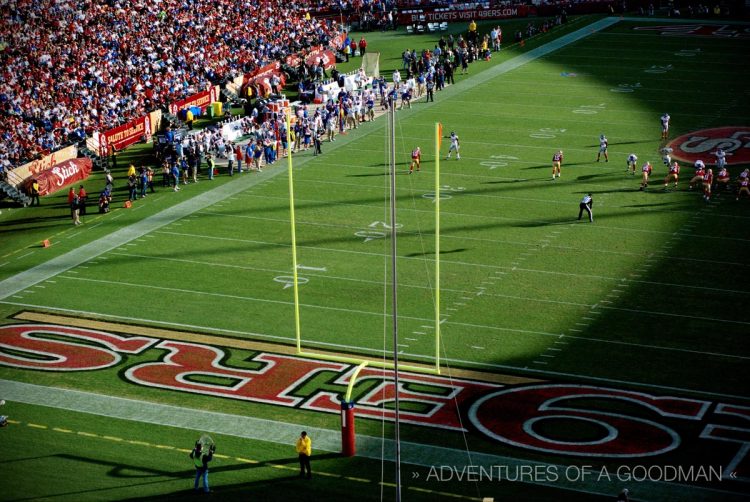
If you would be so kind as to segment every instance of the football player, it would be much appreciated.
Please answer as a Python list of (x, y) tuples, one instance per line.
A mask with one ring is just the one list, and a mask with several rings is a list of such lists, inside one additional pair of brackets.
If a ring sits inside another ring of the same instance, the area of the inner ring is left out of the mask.
[(450, 144), (449, 151), (447, 155), (447, 159), (451, 158), (451, 153), (455, 150), (457, 160), (460, 160), (460, 151), (459, 153), (460, 147), (459, 138), (453, 130), (450, 134)]
[(704, 176), (706, 173), (705, 169), (705, 165), (703, 161), (699, 159), (694, 163), (695, 169), (695, 174), (693, 178), (689, 182), (689, 190), (691, 190), (695, 185), (699, 183), (703, 183)]
[(418, 145), (416, 148), (412, 150), (411, 155), (411, 162), (409, 170), (409, 174), (412, 174), (413, 170), (416, 164), (417, 172), (421, 171), (420, 170), (421, 156), (421, 149)]
[(678, 185), (678, 182), (680, 169), (679, 163), (675, 162), (669, 166), (669, 171), (664, 181), (664, 190), (666, 191), (668, 188), (668, 183), (672, 180), (674, 180), (674, 188), (676, 189)]
[(633, 153), (628, 156), (627, 161), (626, 173), (629, 172), (633, 175), (635, 174), (636, 168), (637, 158), (636, 154)]
[(649, 178), (652, 172), (652, 166), (648, 160), (642, 167), (642, 181), (639, 190), (644, 191), (648, 186)]
[(608, 145), (608, 141), (604, 134), (601, 134), (599, 140), (600, 144), (599, 149), (596, 160), (598, 163), (603, 152), (605, 158), (605, 162), (608, 162), (608, 153), (607, 149)]
[(559, 150), (553, 154), (552, 161), (552, 177), (553, 181), (557, 176), (559, 178), (561, 174), (561, 166), (563, 159), (563, 150)]
[(661, 138), (663, 140), (667, 139), (669, 127), (670, 117), (668, 113), (663, 113), (665, 114), (660, 117), (662, 127)]

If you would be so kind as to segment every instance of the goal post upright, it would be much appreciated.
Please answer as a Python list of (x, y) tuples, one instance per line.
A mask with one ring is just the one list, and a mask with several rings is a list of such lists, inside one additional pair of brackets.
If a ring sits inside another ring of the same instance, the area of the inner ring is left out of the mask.
[(441, 326), (440, 317), (440, 166), (440, 146), (442, 134), (442, 123), (435, 123), (435, 130), (435, 195), (434, 199), (435, 209), (435, 370), (440, 375), (440, 330)]
[[(302, 351), (301, 346), (301, 335), (300, 320), (299, 299), (298, 274), (296, 236), (296, 222), (295, 217), (294, 194), (293, 169), (292, 155), (291, 150), (288, 153), (288, 167), (289, 197), (291, 228), (291, 242), (293, 269), (292, 273), (293, 277), (294, 311), (296, 350), (299, 355)], [(291, 123), (291, 107), (287, 107), (286, 114), (286, 140), (288, 145), (291, 145), (290, 139)]]

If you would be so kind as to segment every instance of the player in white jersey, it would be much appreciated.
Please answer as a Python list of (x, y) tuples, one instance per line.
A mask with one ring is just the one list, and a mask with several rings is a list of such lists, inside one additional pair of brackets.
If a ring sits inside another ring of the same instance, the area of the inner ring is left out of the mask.
[(449, 151), (446, 158), (449, 159), (451, 156), (451, 154), (454, 150), (456, 153), (456, 159), (460, 161), (460, 147), (459, 138), (453, 130), (450, 134), (450, 144)]
[(672, 154), (673, 150), (671, 147), (665, 147), (661, 149), (662, 159), (665, 166), (670, 166), (672, 163), (671, 152)]
[(716, 164), (719, 169), (726, 166), (726, 153), (723, 149), (719, 148), (714, 154), (716, 156), (717, 160)]
[(635, 174), (636, 168), (636, 164), (638, 159), (637, 155), (633, 153), (628, 156), (627, 161), (626, 173), (629, 172), (633, 175)]
[(602, 154), (604, 154), (605, 162), (608, 162), (608, 150), (607, 152), (608, 145), (608, 141), (604, 134), (601, 134), (599, 140), (600, 143), (599, 150), (596, 161), (599, 162)]
[(669, 127), (670, 117), (668, 113), (663, 113), (665, 114), (660, 117), (662, 129), (661, 138), (662, 140), (667, 139)]

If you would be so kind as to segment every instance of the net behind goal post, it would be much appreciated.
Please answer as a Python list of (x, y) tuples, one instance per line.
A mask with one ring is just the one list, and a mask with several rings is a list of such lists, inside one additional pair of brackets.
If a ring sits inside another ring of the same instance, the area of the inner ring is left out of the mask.
[(368, 77), (379, 78), (379, 61), (380, 53), (375, 53), (367, 52), (362, 59), (361, 67), (364, 69), (365, 73)]

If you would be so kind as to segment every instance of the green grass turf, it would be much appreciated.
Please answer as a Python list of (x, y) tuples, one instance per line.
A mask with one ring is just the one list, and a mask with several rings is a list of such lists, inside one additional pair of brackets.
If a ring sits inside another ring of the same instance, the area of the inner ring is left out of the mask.
[[(429, 363), (434, 354), (433, 320), (434, 242), (432, 131), (437, 120), (461, 136), (462, 160), (441, 161), (441, 184), (447, 186), (441, 204), (441, 288), (443, 357), (449, 365), (529, 375), (598, 380), (626, 386), (657, 385), (747, 397), (745, 335), (750, 321), (742, 304), (748, 293), (738, 277), (747, 272), (747, 206), (722, 195), (708, 206), (681, 181), (681, 191), (662, 193), (658, 117), (667, 110), (673, 117), (671, 137), (702, 128), (742, 124), (748, 115), (746, 69), (718, 64), (719, 59), (739, 60), (747, 49), (747, 42), (634, 34), (631, 23), (622, 23), (512, 71), (474, 86), (462, 85), (436, 93), (436, 104), (397, 112), (399, 249), (399, 308), (402, 358)], [(293, 298), (282, 277), (291, 275), (288, 186), (283, 164), (265, 171), (261, 183), (58, 276), (5, 302), (2, 311), (10, 315), (22, 305), (84, 312), (88, 316), (204, 331), (227, 336), (293, 343)], [(365, 355), (391, 350), (383, 305), (387, 305), (387, 240), (382, 238), (386, 188), (383, 119), (324, 146), (324, 156), (314, 159), (306, 152), (294, 158), (298, 263), (327, 271), (300, 271), (308, 281), (300, 289), (303, 344)], [(66, 213), (59, 195), (41, 208), (5, 217), (2, 278), (146, 217), (205, 190), (206, 182), (176, 194), (162, 191), (128, 211), (121, 210), (74, 230), (57, 215)], [(132, 387), (110, 372), (65, 376), (2, 369), (1, 377), (130, 396), (205, 409), (212, 400)], [(335, 428), (336, 417), (249, 404), (226, 403), (227, 411)], [(380, 62), (385, 75), (401, 64), (398, 47), (426, 45), (427, 38), (369, 34), (370, 50), (390, 42)], [(651, 192), (638, 192), (638, 180), (624, 173), (625, 158), (633, 151), (655, 167)], [(594, 194), (596, 223), (576, 223), (578, 202), (586, 191)], [(519, 53), (516, 47), (470, 67), (468, 79)], [(423, 148), (423, 172), (407, 177), (408, 152), (418, 144)], [(502, 455), (519, 452), (473, 436), (470, 447)], [(566, 152), (562, 178), (551, 182), (550, 157), (560, 147)], [(598, 135), (604, 131), (610, 140), (610, 163), (595, 163)], [(63, 232), (46, 251), (30, 246), (51, 232)], [(406, 436), (429, 443), (437, 440), (414, 426)], [(378, 434), (380, 424), (362, 420), (364, 433)], [(674, 65), (666, 74), (646, 73), (653, 65)], [(462, 437), (440, 438), (447, 445), (460, 448)], [(240, 364), (249, 354), (237, 351), (233, 364)], [(126, 155), (143, 156), (147, 147), (138, 147)], [(234, 181), (224, 175), (213, 186)], [(698, 49), (691, 58), (675, 54)], [(698, 455), (701, 445), (689, 446)]]
[[(121, 500), (204, 500), (207, 495), (193, 493), (194, 468), (188, 454), (200, 432), (153, 425), (145, 426), (132, 422), (37, 406), (13, 404), (13, 422), (2, 433), (5, 456), (3, 463), (4, 490), (2, 500), (43, 500), (82, 501)], [(381, 462), (359, 458), (344, 458), (337, 454), (313, 449), (312, 462), (313, 480), (304, 480), (297, 477), (299, 470), (292, 437), (288, 446), (213, 434), (218, 454), (209, 465), (209, 482), (214, 498), (222, 500), (312, 501), (323, 500), (344, 500), (356, 494), (358, 500), (381, 500), (381, 487), (388, 499), (393, 497), (393, 472), (388, 463), (381, 481)], [(403, 496), (409, 500), (428, 501), (439, 499), (474, 500), (482, 494), (490, 496), (499, 492), (497, 482), (431, 482), (426, 479), (427, 470), (404, 468)], [(522, 497), (529, 489), (520, 483), (503, 483), (502, 496)], [(535, 500), (547, 501), (557, 500), (558, 495), (555, 489), (539, 487), (534, 489)], [(579, 500), (590, 501), (605, 500), (598, 496), (579, 494)]]

